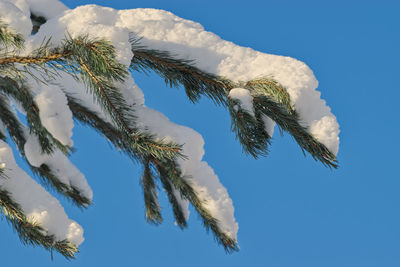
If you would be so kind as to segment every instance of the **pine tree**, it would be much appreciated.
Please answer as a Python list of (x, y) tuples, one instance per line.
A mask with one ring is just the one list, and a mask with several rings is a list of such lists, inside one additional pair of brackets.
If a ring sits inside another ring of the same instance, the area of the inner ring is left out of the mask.
[[(207, 196), (203, 196), (196, 184), (196, 180), (185, 173), (181, 162), (191, 158), (184, 151), (184, 144), (162, 138), (141, 125), (136, 107), (129, 103), (122, 87), (132, 73), (153, 71), (162, 77), (169, 87), (183, 87), (189, 99), (195, 104), (203, 96), (210, 98), (215, 104), (227, 109), (231, 115), (232, 129), (245, 152), (255, 158), (267, 155), (272, 133), (268, 129), (268, 118), (275, 122), (281, 131), (290, 133), (302, 150), (327, 167), (338, 168), (335, 153), (313, 135), (304, 123), (287, 89), (275, 77), (263, 77), (243, 82), (237, 81), (203, 70), (196, 65), (196, 60), (179, 57), (168, 51), (146, 46), (137, 34), (131, 33), (129, 39), (132, 55), (129, 66), (119, 62), (117, 49), (110, 40), (89, 35), (65, 35), (61, 42), (53, 42), (50, 36), (33, 49), (27, 49), (24, 37), (2, 20), (0, 24), (0, 156), (0, 210), (25, 244), (42, 246), (46, 249), (59, 252), (67, 258), (73, 258), (81, 241), (79, 236), (71, 238), (60, 230), (49, 227), (57, 221), (45, 224), (40, 218), (53, 211), (68, 222), (65, 227), (81, 230), (77, 224), (66, 217), (58, 208), (59, 204), (48, 204), (45, 200), (51, 198), (46, 191), (31, 180), (15, 163), (8, 143), (13, 142), (33, 173), (39, 178), (43, 185), (53, 189), (70, 200), (79, 207), (86, 208), (91, 204), (91, 191), (83, 177), (67, 159), (73, 151), (72, 143), (65, 140), (49, 124), (48, 107), (44, 100), (56, 98), (67, 101), (63, 112), (70, 112), (75, 120), (93, 128), (134, 161), (143, 166), (142, 183), (146, 218), (149, 223), (160, 224), (163, 220), (158, 199), (157, 179), (159, 180), (168, 197), (178, 226), (183, 229), (187, 227), (186, 202), (190, 203), (198, 213), (206, 229), (213, 233), (217, 242), (228, 252), (238, 250), (236, 234), (226, 227), (207, 202)], [(37, 33), (48, 18), (31, 12), (30, 17), (33, 26), (32, 35)], [(83, 84), (87, 91), (76, 94), (61, 89), (67, 86), (61, 82)], [(25, 186), (31, 186), (38, 199), (28, 200), (19, 193)], [(94, 99), (90, 106), (82, 99), (82, 95), (89, 95)], [(92, 105), (102, 108), (97, 111)], [(35, 209), (39, 205), (39, 214)]]

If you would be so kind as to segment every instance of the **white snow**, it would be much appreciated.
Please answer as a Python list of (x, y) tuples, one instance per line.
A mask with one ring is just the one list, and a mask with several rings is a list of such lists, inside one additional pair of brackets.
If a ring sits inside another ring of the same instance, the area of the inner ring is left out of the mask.
[(229, 97), (236, 100), (239, 100), (240, 104), (240, 106), (243, 110), (247, 111), (250, 115), (254, 116), (253, 98), (249, 90), (242, 88), (233, 88), (229, 93)]
[(64, 4), (57, 0), (2, 0), (10, 3), (14, 5), (19, 9), (29, 18), (31, 12), (38, 16), (42, 16), (49, 19), (69, 9)]
[[(293, 58), (262, 53), (252, 49), (238, 46), (204, 30), (200, 24), (180, 18), (167, 11), (152, 9), (117, 10), (93, 5), (81, 6), (71, 11), (58, 1), (44, 0), (0, 0), (0, 16), (16, 31), (27, 37), (26, 54), (39, 46), (45, 38), (52, 37), (51, 41), (54, 46), (59, 45), (68, 32), (73, 38), (88, 34), (92, 38), (104, 38), (111, 41), (117, 52), (117, 59), (123, 64), (128, 66), (133, 55), (130, 49), (129, 32), (141, 37), (141, 44), (153, 49), (166, 50), (180, 58), (194, 60), (197, 67), (204, 71), (225, 77), (237, 82), (244, 82), (262, 77), (271, 77), (285, 87), (289, 94), (292, 102), (300, 115), (300, 122), (321, 142), (336, 154), (339, 146), (339, 126), (334, 115), (316, 90), (318, 83), (310, 69), (303, 63)], [(219, 225), (231, 238), (236, 239), (238, 227), (234, 217), (234, 207), (226, 189), (222, 185), (211, 167), (202, 160), (204, 153), (204, 142), (200, 134), (189, 128), (172, 123), (162, 114), (145, 106), (143, 93), (129, 76), (120, 86), (128, 104), (133, 105), (141, 128), (154, 134), (161, 139), (174, 141), (183, 145), (183, 153), (190, 159), (178, 161), (184, 174), (190, 176), (188, 179), (213, 216), (219, 220)], [(66, 106), (66, 99), (62, 92), (72, 95), (83, 104), (110, 122), (109, 118), (88, 93), (83, 86), (65, 74), (61, 74), (52, 84), (37, 91), (35, 100), (40, 108), (40, 115), (46, 128), (59, 140), (65, 144), (72, 144), (71, 135), (73, 124)], [(82, 175), (76, 169), (72, 168), (68, 160), (56, 153), (51, 157), (41, 154), (35, 137), (29, 136), (25, 149), (29, 162), (36, 167), (43, 163), (57, 165), (66, 184), (77, 185), (82, 191), (91, 196), (91, 191)], [(36, 211), (30, 206), (26, 211), (45, 224), (50, 232), (58, 233), (80, 242), (84, 239), (77, 238), (82, 231), (80, 227), (72, 223), (62, 214), (59, 219), (65, 220), (57, 226), (54, 218), (49, 219), (50, 210), (43, 208)], [(248, 89), (236, 88), (231, 91), (229, 97), (239, 100), (242, 108), (253, 114), (252, 98)], [(40, 28), (36, 35), (28, 37), (32, 26), (29, 20), (29, 10), (51, 19)], [(267, 131), (272, 135), (275, 122), (264, 115)], [(20, 187), (8, 187), (17, 196), (25, 191)], [(36, 203), (47, 198), (38, 193)], [(182, 206), (187, 208), (187, 201), (181, 200)], [(15, 168), (17, 174), (21, 173), (20, 169)], [(26, 201), (23, 197), (17, 201)], [(69, 174), (67, 169), (73, 169)]]
[[(6, 23), (9, 27), (12, 32), (21, 34), (25, 39), (30, 35), (32, 28), (32, 24), (28, 14), (24, 13), (23, 11), (13, 4), (8, 1), (4, 0), (0, 0), (0, 16), (1, 22)], [(21, 0), (17, 2), (22, 2)]]
[(27, 140), (24, 146), (25, 155), (28, 161), (32, 166), (39, 167), (43, 164), (46, 164), (54, 173), (59, 179), (63, 183), (68, 186), (72, 186), (78, 189), (81, 194), (91, 200), (92, 200), (93, 195), (92, 191), (87, 182), (84, 176), (70, 161), (60, 150), (56, 150), (50, 155), (44, 153), (43, 154), (39, 143), (37, 137), (31, 134), (27, 134)]
[[(233, 88), (229, 93), (229, 97), (240, 101), (240, 107), (245, 110), (251, 115), (254, 116), (253, 98), (249, 90), (242, 88)], [(269, 136), (272, 137), (274, 130), (275, 122), (264, 114), (263, 113), (261, 117), (263, 121), (265, 129)]]
[(0, 140), (0, 161), (8, 167), (3, 170), (6, 177), (5, 179), (0, 179), (0, 186), (11, 193), (11, 196), (14, 201), (20, 204), (25, 214), (30, 221), (38, 223), (50, 234), (55, 235), (57, 241), (61, 241), (65, 239), (76, 245), (80, 245), (83, 241), (83, 229), (74, 221), (69, 219), (60, 203), (22, 170), (18, 166), (15, 161), (12, 151), (8, 144)]
[(30, 9), (29, 5), (26, 0), (3, 0), (12, 3), (14, 5), (28, 18), (30, 17), (30, 12), (29, 7)]
[(44, 153), (43, 153), (37, 137), (28, 133), (26, 133), (27, 139), (26, 137), (26, 142), (24, 145), (24, 149), (25, 155), (28, 161), (31, 165), (36, 167), (40, 167), (42, 163), (44, 163), (49, 157), (50, 156)]
[[(118, 12), (120, 16), (115, 25), (127, 28), (141, 38), (141, 44), (151, 48), (170, 51), (181, 58), (195, 60), (195, 65), (205, 71), (225, 77), (238, 82), (243, 82), (262, 77), (272, 77), (286, 88), (296, 109), (299, 113), (302, 124), (310, 128), (310, 133), (316, 136), (320, 142), (324, 143), (332, 152), (337, 153), (339, 144), (338, 134), (339, 130), (335, 117), (330, 111), (324, 100), (320, 99), (320, 93), (316, 90), (318, 83), (312, 72), (304, 63), (292, 58), (262, 53), (249, 48), (244, 48), (223, 40), (215, 34), (205, 31), (200, 24), (180, 18), (167, 11), (152, 9), (136, 9), (132, 10), (122, 10)], [(319, 123), (325, 116), (332, 118), (323, 124)], [(324, 127), (324, 129), (317, 128)]]
[[(66, 11), (63, 16), (42, 26), (41, 30), (31, 41), (31, 46), (36, 47), (46, 35), (52, 34), (53, 41), (57, 44), (64, 38), (65, 32), (69, 32), (73, 37), (88, 33), (92, 36), (106, 38), (112, 41), (118, 52), (118, 60), (127, 66), (132, 55), (129, 49), (127, 32), (131, 32), (142, 38), (140, 43), (150, 48), (170, 51), (181, 58), (195, 60), (195, 65), (201, 69), (237, 81), (247, 81), (261, 77), (272, 77), (286, 88), (296, 109), (300, 115), (302, 124), (310, 129), (310, 133), (314, 135), (333, 152), (338, 152), (339, 140), (336, 135), (339, 131), (335, 116), (331, 113), (329, 108), (316, 90), (318, 83), (312, 72), (304, 63), (292, 58), (258, 52), (250, 48), (244, 48), (223, 40), (215, 34), (205, 31), (200, 24), (180, 18), (167, 11), (152, 9), (117, 10), (91, 5), (79, 7), (73, 10)], [(327, 123), (318, 123), (326, 116), (333, 118)], [(327, 133), (326, 137), (320, 133)], [(326, 127), (321, 130), (317, 127)]]
[(65, 145), (72, 146), (73, 142), (71, 138), (72, 136), (73, 122), (73, 118), (72, 113), (67, 104), (67, 99), (64, 93), (60, 89), (60, 88), (51, 84), (42, 84), (35, 86), (40, 86), (40, 92), (36, 95), (34, 99), (39, 108), (39, 115), (43, 125), (58, 141)]
[(206, 202), (206, 206), (211, 214), (218, 219), (220, 228), (227, 234), (235, 240), (238, 229), (238, 225), (235, 220), (234, 215), (234, 207), (226, 189), (222, 185), (212, 169), (206, 162), (202, 160), (204, 153), (204, 141), (200, 134), (188, 127), (177, 125), (171, 122), (162, 114), (144, 106), (135, 108), (135, 113), (140, 119), (139, 125), (144, 129), (148, 129), (152, 133), (165, 140), (176, 141), (184, 145), (182, 153), (188, 157), (187, 161), (179, 158), (178, 162), (182, 170), (183, 174), (189, 176), (188, 180), (202, 201)]
[(264, 122), (266, 132), (267, 132), (270, 137), (272, 137), (274, 132), (274, 128), (276, 123), (270, 118), (267, 116), (263, 114), (262, 115), (261, 117)]
[(339, 126), (337, 122), (334, 117), (330, 116), (325, 116), (320, 119), (315, 121), (311, 126), (310, 130), (317, 139), (321, 142), (325, 144), (330, 144), (332, 145), (327, 145), (328, 149), (330, 147), (332, 152), (336, 155), (338, 152), (338, 146), (334, 145), (335, 144), (339, 142)]
[[(28, 5), (31, 12), (38, 16), (42, 16), (46, 18), (47, 19), (49, 19), (69, 9), (61, 2), (57, 0), (25, 0)], [(23, 1), (21, 0), (16, 0), (19, 1)]]

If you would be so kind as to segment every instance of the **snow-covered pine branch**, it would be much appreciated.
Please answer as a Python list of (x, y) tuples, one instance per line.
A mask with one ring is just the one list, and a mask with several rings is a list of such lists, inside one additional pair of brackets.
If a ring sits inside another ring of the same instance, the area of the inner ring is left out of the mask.
[[(210, 166), (203, 160), (204, 142), (200, 134), (187, 127), (174, 124), (162, 114), (145, 106), (143, 94), (128, 71), (154, 71), (162, 77), (169, 86), (183, 86), (189, 99), (195, 103), (202, 95), (228, 109), (232, 118), (232, 128), (245, 151), (256, 158), (267, 154), (275, 124), (294, 137), (300, 148), (328, 167), (337, 167), (336, 156), (339, 144), (339, 125), (317, 90), (318, 83), (310, 69), (303, 63), (292, 58), (267, 54), (238, 46), (204, 30), (200, 24), (180, 18), (166, 11), (151, 9), (117, 10), (93, 5), (82, 6), (72, 10), (56, 0), (0, 0), (0, 148), (0, 208), (27, 244), (40, 245), (50, 250), (54, 249), (67, 257), (72, 257), (83, 240), (83, 230), (78, 224), (68, 218), (59, 202), (17, 166), (10, 148), (6, 142), (8, 134), (35, 174), (39, 175), (44, 184), (54, 188), (79, 206), (86, 207), (91, 204), (92, 192), (85, 178), (67, 158), (73, 147), (72, 132), (75, 119), (90, 126), (102, 134), (117, 148), (144, 166), (142, 181), (147, 221), (158, 224), (163, 221), (154, 179), (159, 179), (171, 203), (178, 227), (185, 228), (189, 217), (188, 204), (192, 204), (200, 216), (205, 227), (211, 230), (219, 243), (228, 251), (236, 250), (238, 225), (234, 217), (234, 207), (228, 193)], [(26, 117), (27, 125), (20, 121), (15, 108)]]

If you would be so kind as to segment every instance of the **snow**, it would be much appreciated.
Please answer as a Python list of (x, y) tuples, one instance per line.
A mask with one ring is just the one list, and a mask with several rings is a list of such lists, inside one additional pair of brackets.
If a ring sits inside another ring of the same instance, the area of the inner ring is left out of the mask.
[[(69, 219), (60, 203), (46, 191), (36, 182), (32, 179), (22, 170), (18, 166), (15, 161), (11, 148), (4, 142), (0, 140), (0, 161), (8, 167), (3, 170), (6, 177), (5, 179), (0, 179), (0, 187), (10, 192), (13, 200), (19, 203), (25, 214), (30, 221), (38, 223), (50, 234), (54, 235), (57, 241), (61, 241), (65, 239), (76, 245), (80, 245), (83, 241), (83, 229), (74, 221)], [(29, 189), (29, 193), (27, 193), (27, 189)]]
[[(167, 11), (151, 9), (119, 10), (120, 17), (116, 25), (120, 27), (124, 27), (141, 37), (141, 44), (155, 49), (171, 51), (180, 58), (195, 60), (195, 65), (205, 71), (225, 77), (237, 82), (250, 80), (262, 77), (272, 77), (286, 88), (296, 109), (300, 115), (302, 124), (310, 128), (310, 133), (314, 135), (334, 153), (338, 153), (339, 140), (338, 136), (339, 130), (335, 117), (330, 111), (324, 100), (320, 99), (320, 93), (316, 90), (318, 83), (312, 72), (304, 63), (292, 58), (262, 53), (249, 48), (244, 48), (223, 40), (215, 34), (205, 31), (200, 24), (180, 18)], [(326, 116), (331, 119), (322, 124), (318, 123)], [(317, 128), (324, 127), (324, 129)]]
[[(49, 19), (69, 9), (61, 2), (57, 0), (25, 0), (28, 5), (29, 5), (30, 9), (31, 12), (38, 16), (42, 16), (46, 18), (47, 19)], [(22, 0), (17, 0), (20, 1)]]
[(67, 102), (67, 98), (60, 88), (51, 84), (45, 84), (41, 83), (40, 86), (40, 92), (35, 96), (34, 100), (39, 108), (39, 115), (43, 125), (55, 138), (63, 144), (67, 145), (72, 147), (73, 143), (72, 139), (73, 119), (72, 113), (68, 106)]
[(232, 99), (239, 100), (240, 104), (240, 106), (243, 110), (247, 111), (250, 115), (254, 116), (253, 98), (249, 90), (241, 88), (233, 88), (229, 93), (229, 97)]
[[(34, 96), (34, 100), (39, 109), (39, 115), (43, 126), (61, 143), (72, 147), (73, 143), (72, 138), (74, 124), (73, 120), (72, 113), (67, 104), (67, 98), (64, 92), (56, 84), (39, 82), (32, 78), (27, 78), (26, 82), (31, 90), (31, 92)], [(84, 196), (92, 201), (93, 193), (87, 182), (85, 177), (70, 161), (60, 150), (56, 150), (50, 155), (43, 153), (41, 149), (36, 136), (28, 134), (26, 134), (27, 140), (24, 147), (26, 157), (28, 161), (32, 166), (39, 167), (45, 163), (59, 179), (59, 181), (67, 186), (76, 188)], [(31, 71), (35, 74), (38, 75), (35, 71)], [(80, 85), (81, 90), (84, 86)]]
[(209, 211), (219, 222), (219, 226), (227, 235), (236, 240), (238, 225), (235, 220), (234, 215), (234, 207), (226, 189), (220, 182), (213, 170), (206, 162), (202, 160), (204, 153), (204, 141), (200, 134), (188, 127), (177, 125), (171, 122), (162, 114), (152, 109), (143, 106), (135, 108), (135, 113), (140, 119), (139, 126), (150, 131), (157, 136), (166, 140), (177, 141), (183, 145), (183, 154), (187, 156), (187, 160), (181, 159), (177, 160), (182, 170), (182, 174), (191, 178), (186, 178), (190, 183), (201, 200), (205, 202), (205, 206)]
[(56, 86), (60, 88), (66, 95), (74, 98), (90, 110), (98, 114), (103, 120), (112, 124), (112, 120), (109, 115), (104, 112), (104, 111), (98, 104), (94, 99), (93, 95), (89, 93), (83, 84), (79, 82), (70, 75), (60, 72), (60, 78), (51, 82)]
[[(207, 31), (198, 23), (180, 18), (167, 11), (152, 9), (117, 10), (93, 5), (81, 6), (71, 11), (58, 1), (44, 0), (0, 0), (0, 14), (13, 30), (26, 36), (26, 54), (39, 46), (45, 38), (51, 37), (52, 45), (58, 46), (68, 33), (73, 37), (89, 34), (90, 38), (104, 38), (112, 42), (117, 51), (117, 60), (128, 67), (133, 55), (130, 48), (129, 37), (130, 32), (141, 38), (141, 44), (150, 48), (169, 51), (179, 58), (193, 60), (196, 67), (204, 71), (228, 78), (236, 82), (244, 82), (263, 77), (271, 77), (285, 87), (295, 108), (299, 113), (301, 123), (321, 142), (336, 154), (339, 146), (339, 126), (334, 116), (317, 90), (318, 82), (308, 66), (293, 58), (262, 53), (249, 48), (240, 47)], [(221, 183), (211, 167), (202, 159), (204, 154), (204, 141), (200, 134), (189, 128), (175, 124), (162, 114), (145, 106), (143, 93), (136, 85), (132, 77), (128, 77), (126, 81), (119, 85), (128, 104), (134, 106), (138, 126), (154, 134), (159, 138), (183, 144), (183, 153), (190, 158), (178, 162), (184, 174), (189, 176), (188, 181), (192, 184), (200, 199), (205, 201), (210, 213), (218, 219), (220, 228), (236, 241), (238, 225), (234, 217), (234, 207), (226, 189)], [(107, 121), (112, 122), (87, 91), (84, 86), (65, 74), (61, 74), (49, 85), (36, 87), (35, 100), (39, 107), (44, 126), (63, 144), (72, 144), (72, 131), (73, 123), (67, 107), (65, 94), (75, 97), (84, 105)], [(52, 156), (42, 154), (35, 136), (29, 136), (25, 149), (29, 162), (35, 166), (45, 163), (59, 170), (60, 176), (66, 184), (76, 186), (91, 198), (92, 194), (83, 176), (61, 152), (55, 152)], [(68, 237), (78, 244), (83, 240), (81, 236), (82, 230), (77, 224), (70, 222), (64, 213), (55, 212), (60, 218), (51, 217), (54, 207), (40, 206), (48, 197), (41, 189), (34, 189), (41, 192), (33, 196), (38, 199), (26, 206), (26, 211), (36, 219), (45, 224), (49, 232)], [(233, 88), (228, 97), (239, 100), (242, 108), (253, 114), (252, 96), (248, 90), (241, 88)], [(32, 26), (29, 20), (29, 9), (38, 15), (42, 15), (49, 19), (34, 36), (29, 36)], [(23, 187), (9, 187), (18, 201), (27, 202), (22, 195)], [(275, 123), (269, 118), (264, 116), (267, 132), (272, 135)], [(16, 166), (13, 171), (15, 177), (21, 177), (38, 187)], [(179, 198), (183, 208), (188, 206), (188, 202)], [(33, 203), (37, 204), (42, 208), (36, 211), (33, 207)], [(56, 220), (64, 220), (56, 225)], [(187, 210), (185, 216), (190, 216)]]
[[(244, 48), (223, 40), (215, 34), (205, 31), (200, 24), (180, 18), (167, 11), (152, 9), (117, 10), (92, 5), (88, 5), (67, 11), (60, 17), (42, 26), (41, 30), (31, 41), (31, 46), (36, 47), (46, 35), (52, 34), (53, 42), (57, 45), (64, 37), (67, 31), (74, 37), (88, 33), (94, 37), (102, 37), (112, 41), (118, 52), (118, 60), (125, 65), (129, 65), (131, 55), (127, 33), (131, 32), (142, 38), (140, 43), (153, 49), (166, 50), (181, 58), (195, 60), (195, 65), (202, 70), (228, 78), (234, 81), (247, 81), (262, 77), (272, 77), (286, 88), (296, 109), (300, 115), (302, 124), (310, 129), (310, 133), (314, 135), (333, 152), (338, 153), (339, 139), (337, 134), (339, 130), (335, 116), (331, 113), (330, 109), (320, 97), (320, 92), (316, 91), (318, 83), (312, 72), (304, 63), (292, 58), (262, 53), (249, 48)], [(326, 116), (332, 119), (319, 123)]]
[(43, 153), (42, 152), (40, 145), (36, 136), (29, 134), (26, 142), (24, 148), (25, 155), (28, 161), (32, 166), (39, 167), (43, 164), (46, 164), (54, 173), (59, 179), (59, 181), (68, 186), (77, 188), (81, 194), (91, 200), (92, 200), (93, 195), (92, 191), (87, 182), (85, 177), (70, 161), (61, 151), (57, 150), (50, 155)]
[[(311, 125), (310, 131), (311, 131), (316, 138), (316, 139), (325, 144), (330, 144), (334, 143), (338, 141), (339, 129), (339, 125), (333, 116), (325, 116), (320, 119)], [(338, 152), (338, 146), (331, 145), (332, 152), (336, 155)]]
[[(4, 0), (0, 0), (0, 14), (1, 22), (8, 25), (11, 31), (21, 34), (22, 36), (26, 38), (31, 34), (32, 24), (29, 16), (16, 6), (8, 1)], [(21, 0), (17, 2), (22, 2)]]

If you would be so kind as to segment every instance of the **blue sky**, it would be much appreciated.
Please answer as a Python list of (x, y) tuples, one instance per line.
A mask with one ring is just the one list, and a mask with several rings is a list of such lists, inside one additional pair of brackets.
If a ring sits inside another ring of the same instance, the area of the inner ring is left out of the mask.
[(337, 170), (327, 169), (302, 152), (288, 135), (275, 134), (269, 157), (256, 160), (244, 155), (230, 130), (228, 112), (204, 99), (197, 105), (190, 104), (182, 90), (166, 88), (157, 76), (133, 75), (146, 96), (146, 104), (163, 112), (174, 122), (190, 126), (202, 134), (206, 142), (206, 159), (219, 176), (234, 202), (236, 219), (239, 223), (240, 252), (228, 255), (214, 242), (211, 234), (207, 234), (193, 210), (188, 229), (182, 231), (174, 225), (171, 210), (163, 196), (164, 223), (157, 227), (146, 224), (144, 217), (143, 198), (139, 183), (141, 169), (109, 146), (107, 142), (92, 130), (76, 125), (74, 136), (76, 151), (72, 159), (86, 176), (94, 191), (94, 205), (84, 212), (62, 200), (68, 214), (85, 228), (85, 240), (75, 261), (68, 262), (59, 254), (51, 261), (50, 254), (43, 249), (23, 246), (5, 221), (0, 222), (0, 236), (1, 266), (97, 266), (200, 266), (337, 267), (400, 266), (400, 177), (398, 170), (400, 144), (398, 137), (400, 130), (398, 103), (400, 97), (399, 84), (400, 41), (398, 12), (400, 4), (393, 1), (333, 1), (328, 5), (318, 1), (225, 1), (183, 1), (173, 0), (121, 1), (68, 1), (63, 2), (70, 7), (92, 3), (119, 8), (151, 7), (169, 10), (179, 16), (199, 22), (207, 29), (230, 41), (264, 52), (294, 57), (305, 62), (311, 67), (320, 83), (319, 89), (340, 123), (341, 141), (338, 157), (341, 167)]

